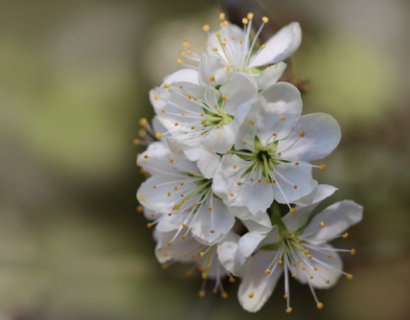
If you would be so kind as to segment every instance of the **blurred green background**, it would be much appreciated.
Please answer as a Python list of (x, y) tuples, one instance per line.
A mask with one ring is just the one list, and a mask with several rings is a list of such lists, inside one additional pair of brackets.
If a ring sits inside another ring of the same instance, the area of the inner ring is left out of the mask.
[(164, 272), (153, 256), (154, 242), (142, 215), (136, 212), (135, 192), (142, 180), (135, 162), (136, 153), (144, 150), (131, 144), (139, 131), (138, 118), (153, 116), (147, 95), (149, 89), (160, 84), (163, 77), (178, 68), (175, 61), (183, 40), (200, 41), (205, 37), (200, 27), (205, 23), (216, 23), (220, 7), (216, 0), (88, 1), (12, 1), (0, 0), (0, 320), (70, 320), (233, 319), (410, 319), (410, 211), (410, 136), (409, 132), (410, 108), (409, 71), (410, 35), (410, 2), (406, 0), (348, 0), (344, 1), (298, 0), (223, 1), (233, 13), (253, 11), (257, 15), (267, 15), (280, 26), (296, 20), (301, 22), (304, 42), (292, 59), (292, 72), (308, 82), (310, 89), (304, 96), (305, 112), (326, 112), (337, 118), (341, 125), (343, 138), (340, 147), (326, 160), (329, 170), (314, 174), (320, 182), (333, 184), (341, 189), (328, 203), (346, 198), (355, 200), (366, 208), (364, 222), (350, 230), (350, 237), (335, 244), (347, 248), (355, 247), (358, 253), (355, 257), (344, 256), (346, 270), (356, 277), (350, 282), (343, 278), (333, 289), (316, 292), (326, 308), (318, 311), (307, 287), (295, 282), (291, 285), (293, 313), (286, 315), (282, 281), (267, 305), (256, 315), (241, 310), (236, 298), (237, 283), (225, 285), (230, 296), (227, 300), (209, 294), (204, 300), (196, 297), (201, 282), (199, 278), (185, 279), (184, 270), (175, 265)]

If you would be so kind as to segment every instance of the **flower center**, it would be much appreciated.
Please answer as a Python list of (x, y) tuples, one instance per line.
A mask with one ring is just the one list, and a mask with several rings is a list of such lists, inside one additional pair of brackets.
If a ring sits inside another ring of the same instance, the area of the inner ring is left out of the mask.
[(207, 127), (221, 127), (230, 123), (234, 120), (234, 116), (228, 114), (224, 111), (222, 107), (218, 106), (218, 107), (211, 111), (206, 110), (206, 115), (207, 115), (204, 122), (205, 122), (204, 126)]

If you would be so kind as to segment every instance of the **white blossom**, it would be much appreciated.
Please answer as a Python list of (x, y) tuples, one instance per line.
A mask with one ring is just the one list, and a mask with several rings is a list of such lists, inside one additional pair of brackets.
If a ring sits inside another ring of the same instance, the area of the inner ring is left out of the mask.
[(231, 229), (234, 223), (234, 218), (222, 201), (214, 195), (211, 187), (214, 180), (206, 178), (198, 168), (196, 163), (180, 157), (172, 153), (166, 145), (160, 142), (156, 142), (151, 144), (145, 152), (138, 157), (137, 162), (143, 169), (151, 175), (140, 187), (137, 193), (137, 197), (141, 204), (151, 210), (150, 216), (156, 219), (149, 226), (157, 225), (158, 230), (163, 232), (178, 229), (176, 236), (185, 236), (190, 230), (195, 237), (206, 243), (213, 244), (226, 235)]
[(205, 294), (206, 284), (209, 279), (215, 281), (213, 292), (216, 293), (220, 291), (223, 298), (229, 297), (223, 286), (222, 281), (225, 277), (229, 277), (231, 282), (236, 281), (221, 263), (221, 261), (225, 264), (229, 264), (228, 260), (229, 258), (227, 244), (238, 241), (239, 236), (232, 232), (230, 232), (223, 238), (213, 245), (208, 245), (199, 241), (189, 233), (183, 237), (176, 237), (177, 231), (173, 230), (168, 232), (162, 232), (156, 231), (155, 236), (157, 243), (155, 253), (158, 261), (162, 264), (163, 268), (167, 268), (170, 263), (178, 262), (183, 263), (190, 263), (194, 266), (188, 271), (187, 275), (190, 276), (197, 269), (201, 274), (203, 281), (199, 296), (204, 298)]
[(252, 27), (254, 15), (250, 12), (247, 17), (242, 20), (243, 24), (243, 28), (234, 25), (225, 20), (225, 15), (221, 13), (220, 29), (216, 32), (211, 32), (209, 25), (205, 24), (203, 27), (204, 31), (208, 32), (208, 38), (204, 45), (198, 44), (201, 50), (201, 54), (196, 54), (194, 49), (190, 45), (188, 41), (184, 41), (184, 45), (187, 49), (180, 52), (181, 57), (177, 61), (185, 67), (197, 68), (198, 63), (201, 79), (204, 83), (221, 84), (225, 82), (228, 75), (234, 72), (244, 72), (253, 76), (257, 82), (260, 90), (278, 81), (287, 66), (283, 61), (292, 55), (299, 47), (302, 39), (301, 30), (299, 23), (293, 22), (279, 30), (275, 35), (268, 39), (266, 43), (261, 44), (259, 40), (259, 36), (264, 27), (269, 20), (266, 16), (262, 18), (262, 24), (255, 34), (252, 33)]
[(321, 159), (331, 153), (339, 143), (341, 137), (340, 128), (336, 120), (328, 115), (320, 113), (301, 116), (302, 108), (302, 100), (299, 92), (293, 85), (286, 83), (277, 83), (267, 88), (260, 93), (258, 101), (253, 104), (237, 134), (234, 150), (224, 156), (215, 174), (213, 187), (216, 194), (222, 198), (233, 214), (244, 220), (251, 219), (260, 212), (265, 212), (275, 200), (280, 203), (291, 204), (313, 192), (318, 183), (312, 178), (312, 168), (317, 167), (324, 170), (326, 165), (316, 166), (308, 162)]
[(308, 207), (299, 210), (297, 214), (289, 213), (283, 218), (283, 222), (279, 222), (259, 245), (257, 252), (248, 259), (239, 290), (238, 297), (241, 304), (247, 311), (256, 312), (261, 308), (271, 295), (281, 275), (285, 274), (285, 297), (287, 305), (286, 312), (291, 312), (289, 284), (289, 277), (293, 277), (303, 284), (308, 284), (318, 308), (321, 309), (324, 305), (318, 300), (314, 288), (328, 288), (334, 285), (342, 274), (350, 280), (353, 276), (343, 271), (343, 265), (338, 252), (348, 252), (352, 254), (356, 253), (355, 249), (348, 250), (332, 248), (327, 242), (339, 237), (345, 238), (349, 235), (345, 231), (351, 226), (361, 221), (363, 208), (352, 201), (345, 200), (329, 206), (307, 223), (311, 213), (312, 207)]

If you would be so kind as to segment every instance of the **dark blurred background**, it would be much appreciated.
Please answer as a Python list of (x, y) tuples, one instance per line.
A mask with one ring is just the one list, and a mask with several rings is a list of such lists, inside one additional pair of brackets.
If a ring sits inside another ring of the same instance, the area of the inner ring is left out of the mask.
[(226, 301), (211, 294), (204, 299), (197, 298), (201, 280), (197, 277), (186, 279), (184, 269), (175, 265), (164, 272), (153, 256), (154, 242), (142, 215), (136, 212), (135, 192), (142, 179), (135, 162), (136, 153), (144, 150), (131, 144), (139, 131), (138, 118), (151, 118), (152, 112), (148, 99), (148, 90), (161, 82), (164, 76), (178, 69), (175, 60), (185, 38), (195, 43), (204, 39), (202, 24), (209, 23), (216, 27), (221, 6), (216, 0), (89, 1), (12, 1), (0, 0), (0, 320), (68, 320), (235, 319), (410, 319), (410, 232), (410, 136), (409, 131), (410, 109), (409, 63), (410, 43), (410, 2), (406, 0), (351, 0), (337, 1), (315, 0), (271, 0), (249, 1), (227, 0), (222, 3), (233, 20), (251, 10), (257, 16), (269, 15), (273, 29), (295, 20), (300, 22), (303, 30), (303, 43), (290, 62), (293, 80), (308, 90), (304, 95), (305, 112), (327, 112), (341, 123), (343, 137), (341, 145), (327, 160), (328, 171), (314, 173), (320, 182), (333, 184), (341, 189), (328, 203), (346, 198), (353, 199), (365, 207), (364, 222), (350, 230), (350, 238), (336, 243), (338, 247), (357, 248), (357, 256), (345, 255), (345, 269), (354, 275), (353, 282), (342, 278), (334, 289), (316, 292), (326, 308), (318, 311), (307, 287), (295, 282), (291, 286), (293, 314), (284, 314), (283, 280), (263, 310), (255, 315), (242, 310), (236, 299), (237, 283), (225, 285), (230, 296)]

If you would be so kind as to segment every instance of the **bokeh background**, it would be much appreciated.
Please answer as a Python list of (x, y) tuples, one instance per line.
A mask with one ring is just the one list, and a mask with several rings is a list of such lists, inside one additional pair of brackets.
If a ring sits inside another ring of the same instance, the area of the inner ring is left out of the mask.
[(348, 248), (355, 247), (358, 255), (345, 257), (346, 270), (355, 276), (353, 281), (341, 279), (335, 288), (317, 293), (326, 308), (318, 311), (307, 287), (294, 282), (291, 287), (294, 313), (286, 315), (282, 281), (267, 305), (256, 315), (241, 310), (236, 298), (237, 283), (225, 285), (230, 297), (226, 300), (211, 294), (202, 300), (196, 296), (201, 282), (199, 278), (186, 279), (184, 269), (174, 266), (164, 272), (153, 257), (154, 243), (143, 216), (136, 212), (135, 192), (143, 178), (135, 164), (136, 153), (144, 150), (131, 142), (138, 136), (138, 118), (153, 116), (147, 93), (167, 74), (178, 69), (175, 60), (184, 40), (201, 41), (205, 36), (200, 29), (205, 22), (216, 25), (221, 6), (216, 0), (54, 1), (0, 1), (0, 320), (69, 320), (234, 319), (394, 319), (410, 319), (410, 136), (409, 132), (410, 110), (409, 62), (410, 46), (410, 2), (406, 0), (308, 0), (221, 1), (233, 19), (252, 10), (256, 16), (269, 15), (274, 29), (295, 20), (301, 22), (304, 39), (301, 47), (291, 60), (292, 80), (308, 91), (304, 94), (305, 112), (325, 112), (334, 116), (341, 124), (343, 136), (341, 146), (327, 159), (328, 171), (314, 173), (317, 180), (338, 186), (340, 190), (331, 200), (353, 199), (365, 207), (365, 217), (362, 223), (350, 230), (350, 237), (336, 244)]

